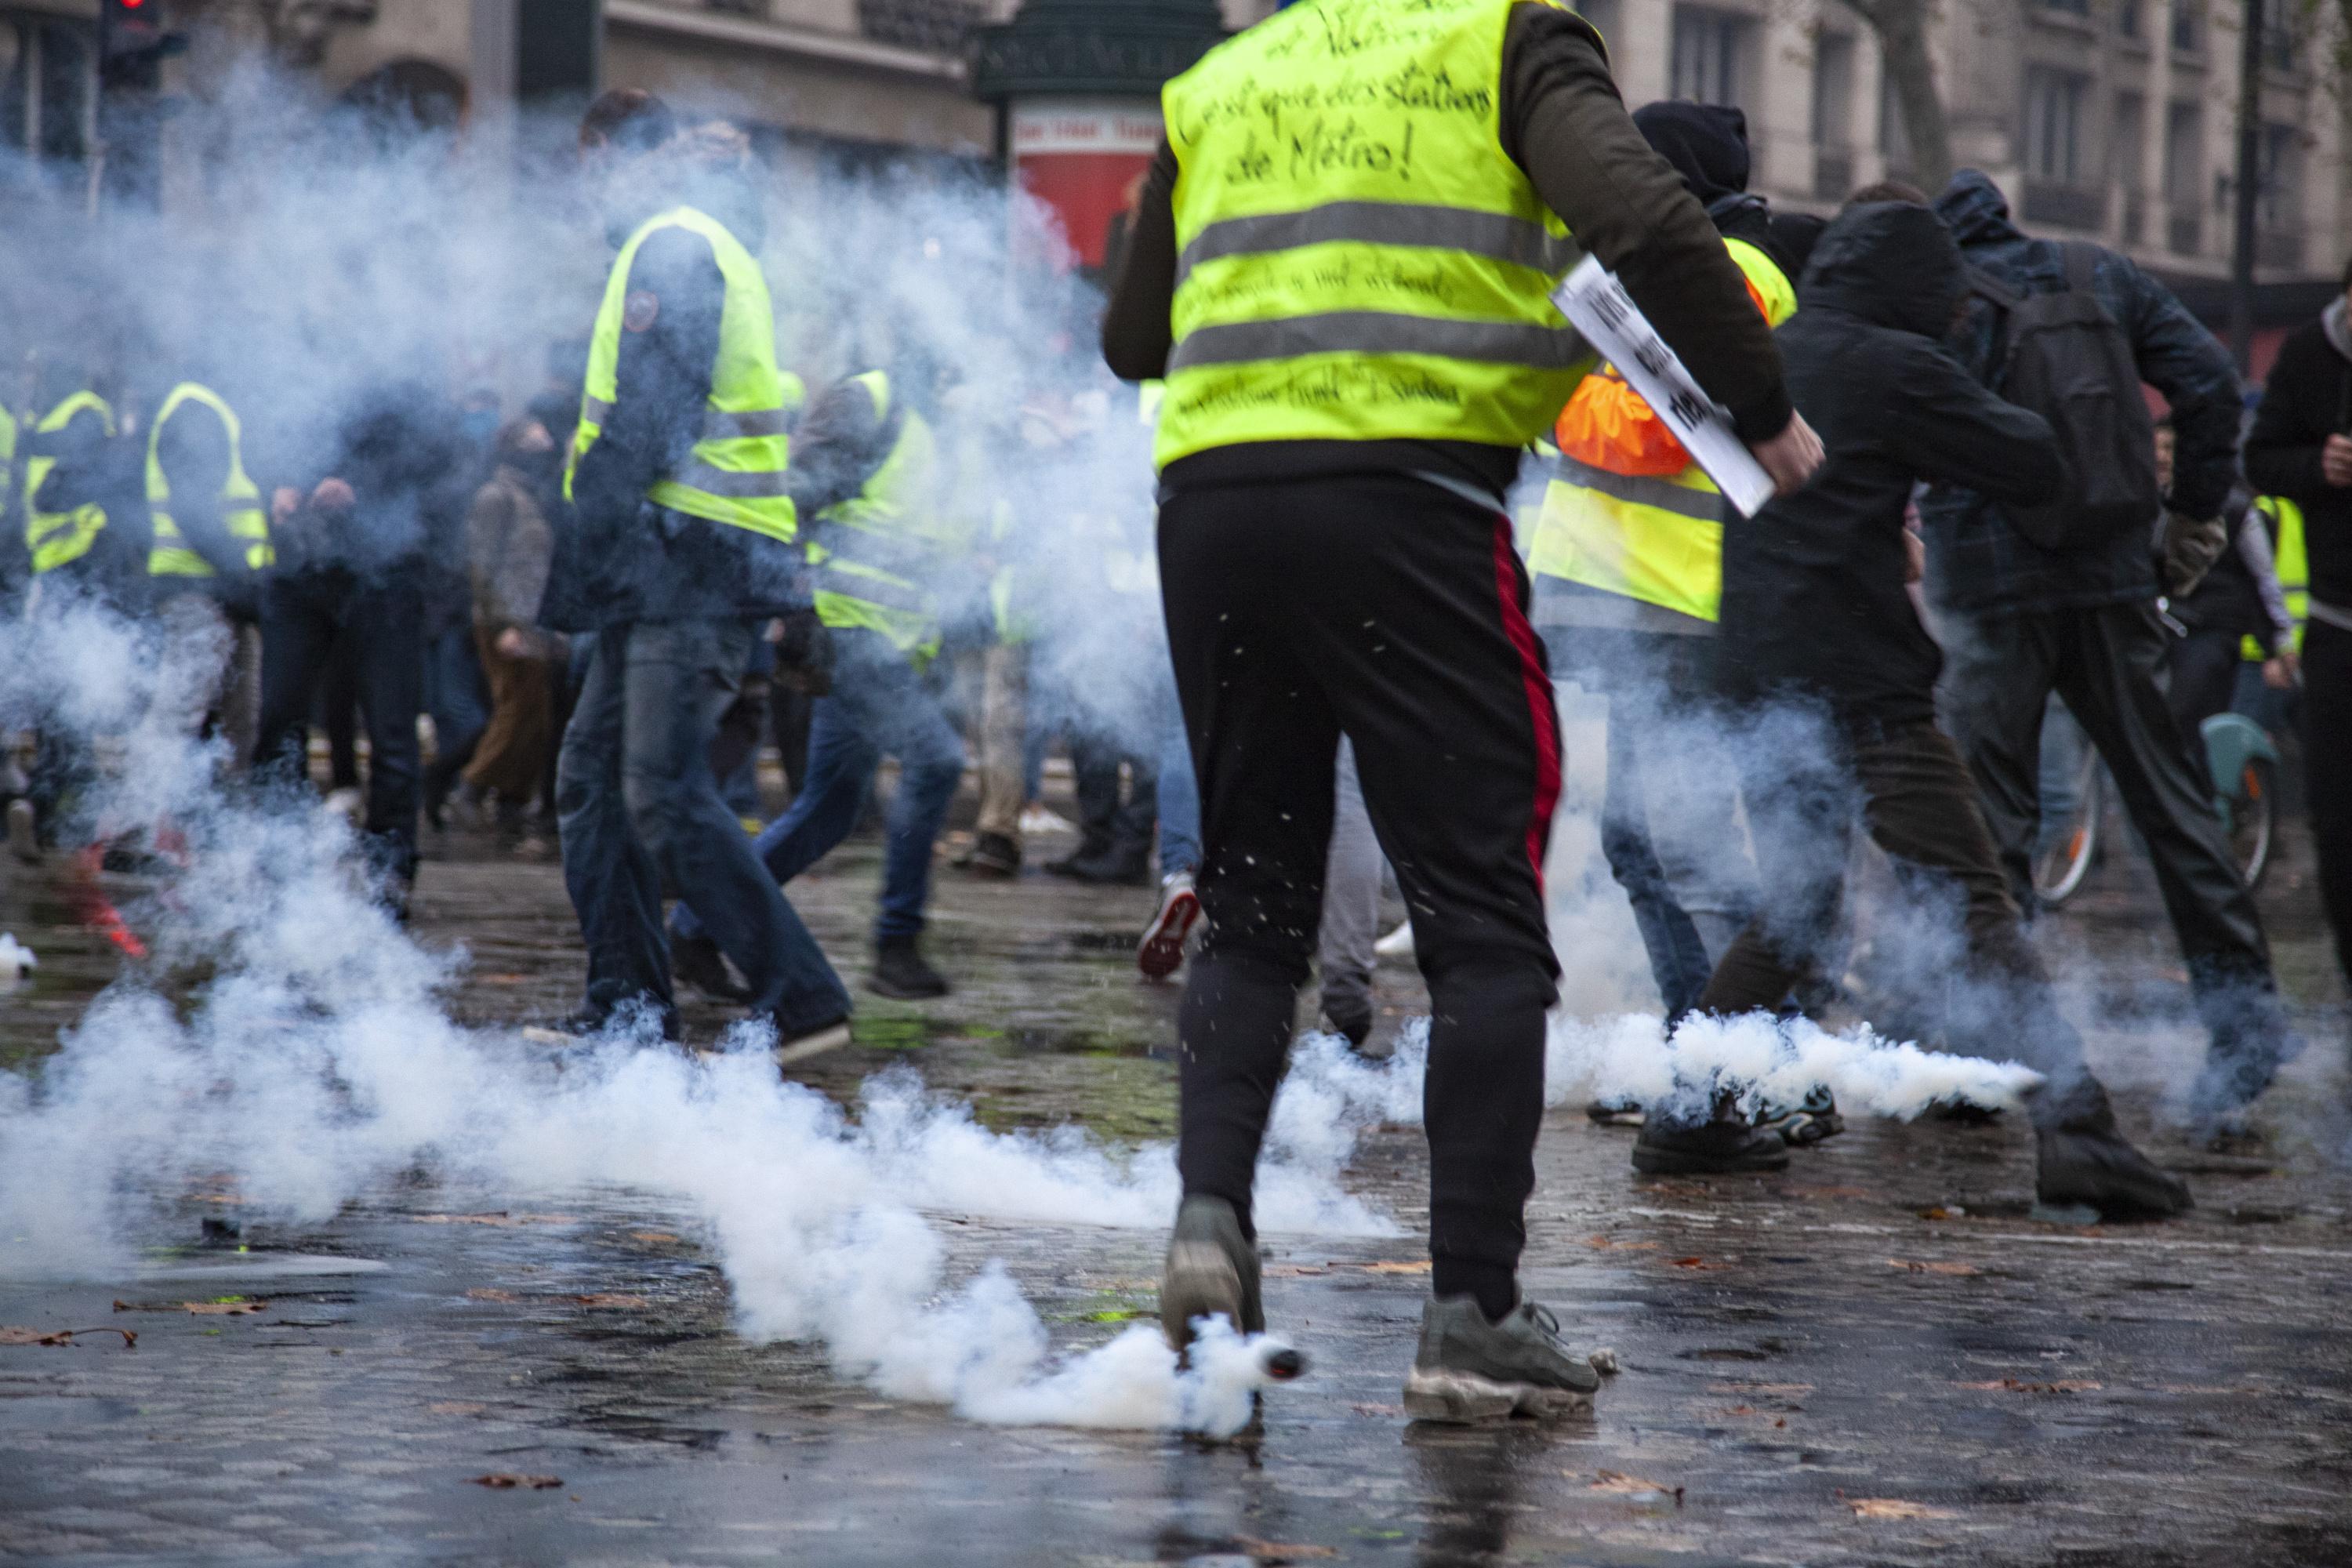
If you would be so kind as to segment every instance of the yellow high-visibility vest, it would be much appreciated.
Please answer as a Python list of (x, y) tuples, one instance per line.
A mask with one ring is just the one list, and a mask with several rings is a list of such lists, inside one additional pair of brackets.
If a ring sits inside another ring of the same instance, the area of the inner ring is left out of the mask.
[[(2309, 569), (2304, 513), (2299, 505), (2284, 497), (2257, 497), (2252, 505), (2277, 522), (2277, 536), (2273, 553), (2275, 571), (2293, 624), (2293, 647), (2297, 654), (2302, 650), (2310, 607)], [(2242, 653), (2243, 660), (2260, 663), (2267, 658), (2256, 638), (2250, 635), (2242, 640)]]
[[(1720, 619), (1724, 506), (1718, 489), (1695, 460), (1675, 475), (1618, 475), (1563, 455), (1558, 458), (1529, 551), (1530, 572), (1569, 581), (1711, 624)], [(1797, 310), (1795, 291), (1780, 268), (1761, 250), (1747, 241), (1727, 237), (1724, 243), (1776, 328)]]
[(1578, 255), (1566, 228), (1500, 144), (1502, 46), (1513, 0), (1304, 0), (1220, 45), (1162, 89), (1164, 121), (1179, 171), (1172, 195), (1179, 258), (1171, 323), (1173, 341), (1153, 453), (1158, 465), (1223, 445), (1295, 439), (1454, 439), (1520, 447), (1546, 431), (1591, 359), (1549, 297)]
[(216, 574), (214, 566), (186, 543), (169, 511), (170, 485), (160, 458), (160, 441), (166, 424), (179, 410), (193, 403), (210, 410), (221, 420), (227, 436), (229, 465), (220, 499), (223, 522), (229, 536), (243, 542), (246, 564), (257, 572), (275, 563), (275, 555), (259, 489), (241, 465), (241, 424), (227, 403), (213, 391), (198, 383), (184, 382), (173, 387), (150, 426), (145, 471), (146, 492), (154, 528), (148, 569), (155, 576), (210, 577)]
[(118, 433), (111, 405), (92, 391), (83, 390), (65, 398), (37, 424), (25, 468), (26, 536), (36, 574), (54, 570), (87, 555), (107, 521), (105, 510), (98, 501), (85, 502), (65, 512), (43, 511), (37, 506), (37, 498), (56, 466), (55, 451), (47, 449), (78, 415), (93, 410), (101, 419), (106, 437), (110, 439)]
[[(940, 636), (936, 601), (929, 589), (908, 573), (942, 548), (944, 542), (934, 531), (929, 500), (937, 464), (936, 446), (929, 425), (910, 406), (902, 411), (898, 433), (890, 452), (856, 496), (822, 510), (816, 521), (828, 527), (823, 541), (811, 540), (806, 555), (816, 574), (813, 603), (822, 623), (832, 628), (869, 628), (887, 637), (899, 650), (925, 658), (938, 652)], [(873, 370), (852, 379), (871, 395), (877, 422), (889, 420), (892, 391), (886, 373)]]
[(790, 542), (797, 535), (795, 508), (785, 488), (789, 417), (803, 398), (800, 381), (777, 366), (771, 295), (757, 261), (721, 223), (695, 207), (681, 205), (652, 216), (635, 231), (614, 261), (592, 338), (580, 423), (566, 463), (564, 493), (571, 500), (578, 461), (593, 447), (618, 395), (617, 369), (634, 259), (647, 238), (662, 229), (683, 228), (708, 242), (726, 287), (718, 347), (700, 437), (683, 468), (650, 486), (647, 498), (662, 507)]

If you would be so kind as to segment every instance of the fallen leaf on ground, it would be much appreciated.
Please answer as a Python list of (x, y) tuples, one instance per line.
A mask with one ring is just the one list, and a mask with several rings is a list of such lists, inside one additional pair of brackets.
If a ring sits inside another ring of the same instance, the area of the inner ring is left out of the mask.
[(1407, 1262), (1381, 1261), (1358, 1266), (1365, 1271), (1380, 1274), (1406, 1275), (1427, 1274), (1433, 1267), (1428, 1260)]
[(455, 1401), (445, 1401), (431, 1404), (426, 1406), (428, 1413), (446, 1415), (459, 1415), (479, 1414), (488, 1407), (480, 1404)]
[(549, 1489), (559, 1488), (563, 1484), (560, 1478), (498, 1472), (469, 1479), (471, 1483), (495, 1489)]
[(1655, 1241), (1618, 1241), (1602, 1235), (1594, 1235), (1587, 1239), (1587, 1245), (1600, 1250), (1662, 1250), (1662, 1244)]
[(2029, 1382), (2012, 1378), (2004, 1378), (1991, 1381), (1961, 1383), (1956, 1385), (1966, 1390), (2020, 1392), (2040, 1394), (2067, 1394), (2101, 1390), (2102, 1384), (2090, 1380), (2062, 1380), (2048, 1382)]
[(469, 1289), (466, 1292), (468, 1299), (494, 1302), (511, 1303), (520, 1301), (521, 1298), (514, 1292), (494, 1288), (478, 1288)]
[(1846, 1503), (1857, 1517), (1898, 1520), (1940, 1520), (1958, 1517), (1955, 1511), (1906, 1500), (1891, 1499), (1847, 1499)]
[(1710, 1260), (1695, 1256), (1670, 1260), (1671, 1266), (1680, 1268), (1697, 1270), (1717, 1270), (1731, 1267), (1727, 1263)]
[(630, 1238), (647, 1243), (663, 1244), (677, 1243), (680, 1238), (675, 1234), (654, 1230), (638, 1230), (628, 1232)]
[(1264, 1278), (1295, 1278), (1324, 1276), (1330, 1271), (1328, 1266), (1286, 1264), (1270, 1264), (1263, 1267), (1261, 1273)]
[(578, 1295), (572, 1299), (582, 1305), (593, 1309), (636, 1309), (648, 1307), (650, 1303), (647, 1298), (633, 1294), (604, 1292)]
[(58, 1347), (70, 1346), (77, 1335), (103, 1332), (121, 1335), (124, 1349), (135, 1348), (137, 1334), (131, 1331), (111, 1327), (48, 1331), (16, 1326), (0, 1326), (0, 1345), (34, 1345)]
[(517, 985), (528, 984), (531, 978), (528, 974), (517, 973), (478, 974), (475, 978), (478, 984), (499, 985)]
[(257, 1314), (267, 1310), (268, 1303), (263, 1300), (189, 1301), (176, 1304), (191, 1315), (242, 1315)]
[(1684, 1488), (1667, 1486), (1646, 1479), (1611, 1470), (1601, 1470), (1589, 1489), (1621, 1495), (1655, 1495), (1671, 1497), (1678, 1508), (1684, 1500)]
[(1276, 1563), (1311, 1559), (1330, 1559), (1338, 1557), (1338, 1552), (1333, 1548), (1309, 1543), (1284, 1543), (1265, 1542), (1244, 1536), (1235, 1536), (1232, 1544), (1241, 1552), (1260, 1562)]
[(1982, 1271), (1975, 1266), (1960, 1262), (1916, 1260), (1888, 1258), (1889, 1267), (1906, 1271), (1954, 1277), (1969, 1277), (1978, 1275)]
[(1934, 1221), (1944, 1221), (1951, 1219), (1965, 1212), (1938, 1205), (1918, 1211), (1918, 1216), (1924, 1220)]

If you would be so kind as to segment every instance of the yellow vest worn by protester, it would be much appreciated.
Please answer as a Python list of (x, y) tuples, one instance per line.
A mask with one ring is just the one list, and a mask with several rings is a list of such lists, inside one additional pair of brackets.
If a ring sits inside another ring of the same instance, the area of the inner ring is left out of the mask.
[[(2275, 572), (2293, 625), (2293, 647), (2300, 655), (2310, 611), (2309, 568), (2304, 515), (2300, 505), (2284, 497), (2257, 497), (2252, 505), (2278, 524), (2273, 554)], [(2263, 663), (2266, 658), (2258, 641), (2249, 634), (2242, 643), (2242, 657), (2247, 662)]]
[(35, 574), (55, 570), (88, 554), (108, 519), (100, 504), (89, 501), (65, 512), (43, 511), (35, 504), (38, 494), (56, 466), (55, 452), (46, 449), (79, 413), (96, 411), (110, 440), (118, 433), (110, 405), (93, 392), (83, 390), (65, 398), (37, 424), (25, 468), (26, 537)]
[[(940, 637), (935, 598), (916, 576), (948, 542), (933, 530), (931, 500), (938, 454), (930, 427), (919, 413), (907, 406), (890, 452), (856, 495), (817, 514), (822, 534), (808, 544), (807, 556), (814, 574), (814, 605), (821, 621), (830, 628), (869, 628), (888, 638), (898, 650), (927, 658), (938, 651)], [(892, 415), (892, 395), (887, 374), (876, 370), (853, 378), (871, 397), (877, 420), (887, 423)]]
[(259, 489), (241, 465), (241, 425), (227, 403), (201, 384), (184, 382), (171, 389), (150, 427), (144, 480), (154, 529), (148, 566), (152, 576), (215, 577), (215, 567), (185, 542), (170, 513), (170, 485), (160, 458), (160, 441), (167, 422), (189, 404), (200, 405), (219, 417), (228, 438), (228, 473), (219, 499), (222, 520), (229, 537), (242, 542), (247, 567), (257, 572), (275, 563), (275, 555)]
[[(1695, 461), (1668, 475), (1617, 473), (1563, 453), (1557, 460), (1529, 549), (1530, 573), (1578, 584), (1630, 603), (1596, 608), (1594, 622), (1632, 629), (1706, 632), (1720, 618), (1724, 505), (1718, 489)], [(1784, 273), (1760, 249), (1747, 241), (1726, 237), (1725, 244), (1771, 326), (1777, 327), (1796, 312), (1796, 295)]]
[(1164, 122), (1179, 171), (1172, 195), (1179, 258), (1171, 322), (1173, 342), (1153, 453), (1157, 466), (1222, 445), (1295, 439), (1456, 439), (1519, 447), (1547, 430), (1591, 358), (1548, 298), (1578, 254), (1565, 229), (1500, 143), (1502, 47), (1513, 0), (1303, 0), (1219, 46), (1163, 89)]
[(796, 510), (785, 489), (789, 418), (803, 396), (798, 378), (780, 370), (775, 357), (773, 312), (769, 291), (757, 261), (722, 224), (694, 207), (681, 205), (652, 216), (634, 232), (614, 261), (592, 338), (580, 423), (566, 463), (564, 492), (569, 500), (578, 463), (596, 442), (618, 394), (617, 369), (634, 261), (646, 239), (662, 229), (685, 229), (708, 242), (726, 286), (718, 347), (699, 440), (680, 469), (650, 486), (647, 499), (670, 510), (790, 542), (796, 538)]

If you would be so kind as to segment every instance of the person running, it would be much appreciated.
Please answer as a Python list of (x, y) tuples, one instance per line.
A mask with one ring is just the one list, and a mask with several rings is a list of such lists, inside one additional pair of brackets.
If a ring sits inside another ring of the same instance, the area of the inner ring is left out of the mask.
[[(1102, 333), (1107, 362), (1123, 379), (1167, 379), (1155, 442), (1162, 603), (1202, 797), (1205, 934), (1179, 1011), (1181, 1200), (1160, 1286), (1162, 1326), (1181, 1348), (1202, 1316), (1263, 1329), (1251, 1203), (1255, 1166), (1318, 925), (1340, 736), (1352, 740), (1368, 809), (1410, 905), (1433, 1013), (1424, 1115), (1431, 1152), (1433, 1293), (1405, 1397), (1412, 1415), (1449, 1420), (1577, 1405), (1598, 1386), (1589, 1363), (1568, 1353), (1555, 1315), (1520, 1295), (1517, 1275), (1541, 1109), (1545, 1024), (1558, 978), (1539, 881), (1561, 766), (1551, 688), (1503, 500), (1524, 447), (1550, 426), (1589, 358), (1549, 299), (1580, 246), (1614, 271), (1783, 488), (1799, 485), (1819, 459), (1819, 445), (1790, 405), (1769, 334), (1703, 209), (1631, 125), (1593, 29), (1564, 7), (1505, 0), (1308, 0), (1224, 42), (1163, 89), (1166, 137), (1148, 173)], [(1301, 100), (1349, 103), (1344, 118), (1299, 121)], [(1319, 122), (1326, 156), (1279, 154)], [(1401, 78), (1441, 85), (1442, 91), (1382, 92)]]

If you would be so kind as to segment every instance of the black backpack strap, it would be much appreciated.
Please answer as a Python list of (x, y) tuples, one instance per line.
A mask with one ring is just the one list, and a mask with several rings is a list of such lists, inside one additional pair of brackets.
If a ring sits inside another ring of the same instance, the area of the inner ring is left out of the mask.
[(2021, 297), (1991, 274), (1980, 268), (1971, 266), (1965, 269), (1968, 291), (1987, 300), (2004, 311), (2014, 310)]
[(2070, 291), (2095, 292), (2095, 272), (2099, 251), (2097, 247), (2087, 242), (2065, 241), (2060, 243), (2067, 286)]

